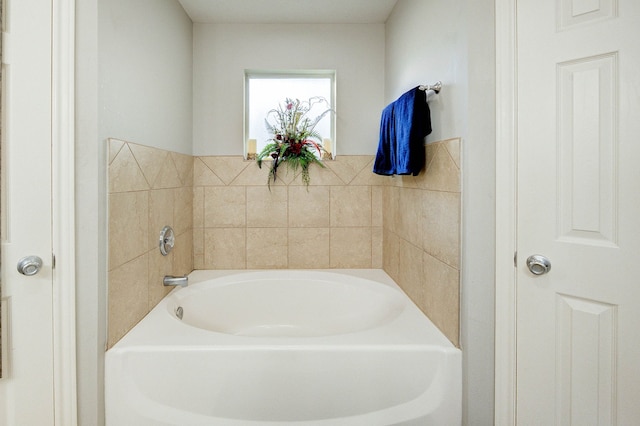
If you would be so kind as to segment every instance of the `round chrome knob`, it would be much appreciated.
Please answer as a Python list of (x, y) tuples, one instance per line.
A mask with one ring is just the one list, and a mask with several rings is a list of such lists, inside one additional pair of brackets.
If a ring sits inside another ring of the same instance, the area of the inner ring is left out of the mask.
[(175, 238), (173, 229), (169, 226), (164, 226), (160, 234), (159, 243), (159, 247), (162, 255), (166, 256), (170, 253), (173, 248), (175, 244)]
[(548, 258), (542, 255), (534, 254), (536, 255), (529, 256), (526, 261), (528, 269), (535, 275), (541, 275), (545, 274), (549, 272), (551, 268), (551, 264)]
[(20, 259), (17, 265), (17, 271), (26, 276), (31, 276), (37, 274), (41, 268), (43, 264), (43, 262), (41, 258), (37, 256), (31, 255), (33, 256), (27, 256)]

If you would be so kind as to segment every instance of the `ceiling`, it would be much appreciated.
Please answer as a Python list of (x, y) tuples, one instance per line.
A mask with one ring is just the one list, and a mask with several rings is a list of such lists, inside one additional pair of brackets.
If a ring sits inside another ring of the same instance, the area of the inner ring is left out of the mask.
[(178, 0), (193, 22), (202, 23), (285, 23), (320, 24), (333, 23), (337, 24), (358, 23), (384, 23), (398, 0)]

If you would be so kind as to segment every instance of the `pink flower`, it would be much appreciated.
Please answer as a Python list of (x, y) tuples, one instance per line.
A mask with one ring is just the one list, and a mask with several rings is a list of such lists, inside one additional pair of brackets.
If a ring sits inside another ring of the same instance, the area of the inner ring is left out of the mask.
[(291, 110), (293, 107), (293, 103), (288, 103), (287, 106), (287, 110)]

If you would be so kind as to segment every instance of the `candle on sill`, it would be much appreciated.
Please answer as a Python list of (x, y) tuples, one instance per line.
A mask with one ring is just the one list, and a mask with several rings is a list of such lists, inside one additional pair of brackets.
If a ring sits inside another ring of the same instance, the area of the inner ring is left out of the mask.
[(329, 158), (332, 158), (332, 143), (331, 139), (326, 138), (324, 139), (323, 140), (323, 147), (326, 152), (327, 153)]
[(255, 158), (255, 156), (257, 152), (257, 143), (256, 139), (248, 139), (247, 146), (247, 157), (250, 158)]
[(255, 139), (250, 139), (248, 140), (247, 141), (247, 160), (255, 160), (256, 158), (257, 144)]

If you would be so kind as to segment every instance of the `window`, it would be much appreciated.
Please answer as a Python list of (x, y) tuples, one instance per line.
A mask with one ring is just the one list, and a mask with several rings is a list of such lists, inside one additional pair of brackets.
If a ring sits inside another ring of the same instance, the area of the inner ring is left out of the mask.
[[(256, 153), (261, 152), (271, 137), (265, 123), (268, 113), (280, 105), (284, 105), (285, 99), (289, 98), (307, 101), (314, 97), (321, 97), (327, 100), (328, 105), (317, 104), (309, 112), (309, 117), (316, 117), (328, 108), (335, 110), (335, 71), (320, 71), (316, 70), (302, 71), (247, 71), (245, 73), (245, 116), (244, 123), (245, 158), (254, 158)], [(318, 124), (315, 129), (320, 135), (325, 149), (335, 155), (335, 119), (334, 114), (327, 114)]]

